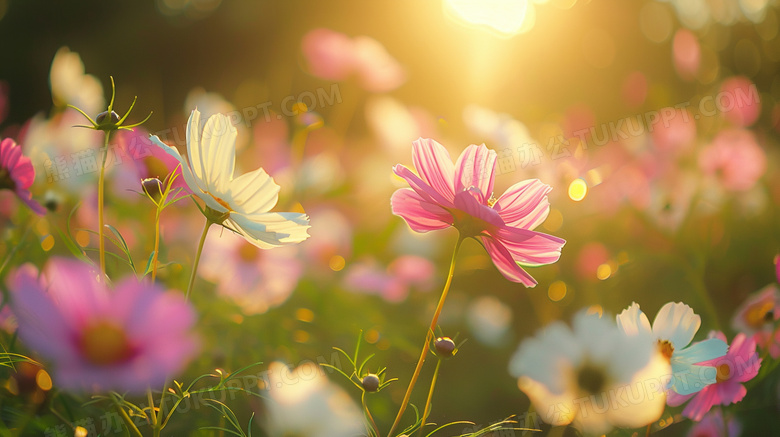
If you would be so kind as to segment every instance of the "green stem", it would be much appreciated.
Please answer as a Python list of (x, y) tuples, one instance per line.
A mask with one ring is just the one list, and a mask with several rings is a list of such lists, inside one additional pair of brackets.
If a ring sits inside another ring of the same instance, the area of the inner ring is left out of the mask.
[(112, 399), (119, 413), (126, 425), (131, 434), (137, 437), (143, 437), (142, 433), (138, 429), (135, 425), (132, 420), (128, 415), (124, 408), (116, 399), (112, 397)]
[(371, 425), (376, 436), (379, 437), (380, 434), (377, 426), (371, 414), (365, 401), (365, 397), (366, 393), (364, 390), (361, 397), (361, 400), (364, 412)]
[(104, 192), (105, 170), (105, 166), (107, 159), (110, 133), (108, 130), (105, 134), (102, 162), (100, 169), (98, 185), (98, 209), (99, 227), (98, 231), (99, 245), (99, 256), (102, 276), (106, 276), (105, 255), (105, 243), (103, 235), (104, 221)]
[(463, 239), (459, 234), (458, 240), (455, 246), (449, 269), (448, 276), (436, 309), (435, 311), (422, 348), (421, 354), (411, 379), (398, 413), (388, 434), (388, 437), (393, 437), (393, 433), (399, 424), (409, 402), (413, 388), (419, 376), (429, 348), (436, 326), (453, 278), (456, 257)]
[(155, 281), (158, 262), (159, 243), (160, 237), (160, 219), (161, 209), (158, 205), (155, 216), (155, 235), (154, 250), (153, 255), (151, 276), (152, 284)]
[(13, 258), (16, 253), (21, 247), (24, 241), (31, 230), (35, 223), (29, 223), (27, 227), (21, 237), (18, 244), (13, 247), (8, 253), (2, 264), (0, 267), (0, 276), (2, 273)]
[(165, 384), (164, 384), (160, 399), (160, 404), (153, 428), (153, 437), (159, 437), (162, 429), (163, 429), (165, 424), (163, 421), (163, 414), (164, 400), (168, 387), (168, 381), (166, 380)]
[(207, 219), (199, 242), (195, 258), (191, 275), (185, 297), (188, 302), (189, 296), (193, 287), (202, 251), (209, 228), (212, 223), (209, 219)]
[(153, 428), (156, 428), (157, 422), (157, 417), (155, 413), (155, 409), (153, 395), (150, 387), (147, 390), (147, 400), (149, 404), (150, 414), (150, 421)]
[(428, 397), (423, 412), (421, 424), (420, 429), (420, 437), (423, 437), (423, 432), (429, 413), (432, 398), (440, 367), (443, 359), (438, 359), (436, 367), (432, 379), (431, 385), (429, 391)]

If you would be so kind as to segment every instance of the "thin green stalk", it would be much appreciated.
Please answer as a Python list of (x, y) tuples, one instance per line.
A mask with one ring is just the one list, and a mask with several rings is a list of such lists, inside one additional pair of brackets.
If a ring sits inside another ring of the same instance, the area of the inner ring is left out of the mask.
[(150, 387), (147, 390), (147, 400), (149, 404), (150, 412), (150, 418), (151, 424), (153, 428), (156, 428), (157, 422), (157, 417), (155, 414), (155, 407), (153, 395)]
[(159, 243), (160, 237), (160, 219), (161, 209), (158, 205), (155, 216), (155, 237), (153, 257), (152, 263), (151, 280), (153, 284), (155, 280), (158, 262)]
[(13, 258), (17, 251), (19, 250), (27, 236), (31, 230), (35, 223), (29, 223), (27, 227), (21, 237), (18, 244), (13, 247), (8, 253), (2, 264), (0, 267), (0, 276), (2, 273)]
[(153, 437), (159, 437), (162, 429), (163, 429), (165, 424), (163, 421), (163, 413), (164, 401), (165, 395), (168, 389), (169, 380), (166, 380), (165, 384), (164, 384), (160, 399), (160, 405), (155, 419), (155, 423), (153, 427)]
[(455, 246), (452, 257), (446, 282), (426, 335), (424, 344), (414, 372), (411, 379), (398, 413), (390, 430), (387, 437), (393, 437), (393, 433), (400, 423), (402, 417), (409, 402), (413, 388), (419, 376), (426, 357), (433, 334), (436, 328), (439, 316), (441, 312), (453, 278), (456, 257), (464, 237), (459, 235), (458, 240)]
[(363, 408), (364, 412), (370, 423), (376, 436), (379, 437), (380, 434), (377, 426), (370, 412), (366, 403), (365, 398), (366, 393), (364, 390), (361, 397), (361, 401)]
[(428, 397), (423, 412), (422, 419), (420, 427), (420, 437), (422, 437), (428, 416), (430, 408), (432, 398), (438, 375), (442, 359), (438, 359), (436, 367), (432, 379), (431, 385), (429, 391)]
[(100, 169), (98, 185), (98, 205), (99, 227), (98, 231), (99, 245), (99, 250), (100, 266), (102, 275), (106, 276), (105, 255), (105, 243), (103, 235), (104, 221), (104, 192), (105, 170), (105, 165), (107, 160), (110, 131), (106, 131), (105, 136), (103, 151), (102, 163)]
[(193, 287), (202, 251), (209, 228), (212, 223), (209, 219), (207, 219), (199, 242), (195, 258), (191, 275), (185, 297), (188, 302), (189, 296)]
[(131, 434), (137, 437), (143, 437), (142, 433), (138, 429), (135, 425), (132, 420), (128, 415), (123, 406), (112, 396), (112, 399), (119, 413), (126, 425)]

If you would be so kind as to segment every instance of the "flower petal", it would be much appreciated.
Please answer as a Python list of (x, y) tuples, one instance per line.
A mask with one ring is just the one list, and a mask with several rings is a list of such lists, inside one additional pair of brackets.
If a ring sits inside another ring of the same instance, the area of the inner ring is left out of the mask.
[[(482, 194), (475, 186), (459, 192), (455, 195), (454, 204), (455, 208), (481, 220), (495, 227), (499, 227), (503, 226), (503, 222), (497, 212), (486, 204)], [(471, 227), (475, 225), (472, 223), (467, 226)], [(465, 220), (469, 220), (467, 217)]]
[(455, 165), (455, 175), (454, 188), (456, 193), (473, 186), (478, 188), (483, 195), (485, 200), (489, 199), (492, 195), (495, 175), (496, 159), (496, 152), (487, 148), (483, 143), (481, 146), (471, 145), (463, 151)]
[(660, 309), (655, 318), (653, 324), (653, 332), (657, 339), (666, 340), (671, 342), (675, 350), (680, 350), (689, 344), (700, 327), (701, 321), (700, 316), (696, 315), (692, 309), (687, 305), (683, 303), (679, 303), (669, 302)]
[(421, 196), (426, 201), (433, 204), (438, 204), (444, 207), (453, 207), (453, 202), (447, 199), (441, 194), (430, 186), (417, 175), (403, 165), (398, 164), (393, 167), (394, 173), (405, 180), (415, 192)]
[(229, 185), (229, 198), (228, 202), (233, 210), (245, 214), (254, 214), (267, 212), (275, 206), (278, 200), (278, 195), (280, 188), (262, 167), (257, 170), (244, 174), (237, 178), (232, 180)]
[(495, 265), (505, 278), (511, 281), (521, 283), (529, 288), (533, 287), (538, 283), (535, 279), (516, 263), (512, 255), (502, 243), (491, 237), (482, 237), (481, 240), (484, 245), (487, 252)]
[(436, 204), (427, 202), (412, 189), (404, 188), (398, 190), (392, 195), (391, 200), (392, 213), (403, 218), (412, 229), (417, 232), (424, 232), (446, 228), (452, 225), (452, 217), (450, 213)]
[(551, 235), (523, 229), (500, 226), (493, 233), (494, 236), (502, 242), (502, 243), (512, 255), (515, 261), (527, 266), (534, 266), (550, 264), (555, 262), (560, 258), (561, 250), (565, 243), (565, 240)]
[(633, 302), (629, 307), (616, 316), (617, 326), (624, 332), (629, 335), (635, 335), (642, 333), (651, 334), (652, 332), (648, 318), (641, 310), (637, 303)]
[(12, 310), (19, 323), (19, 336), (29, 347), (48, 358), (69, 359), (75, 359), (70, 343), (70, 335), (73, 331), (73, 327), (67, 322), (51, 298), (45, 293), (37, 279), (28, 272), (20, 270), (9, 282), (9, 287), (12, 292)]
[(229, 121), (228, 117), (222, 114), (213, 114), (206, 123), (200, 142), (200, 152), (201, 164), (204, 172), (203, 179), (206, 183), (210, 193), (217, 196), (227, 193), (230, 182), (233, 177), (235, 162), (235, 146), (237, 135), (237, 130)]
[(550, 208), (547, 195), (553, 188), (541, 182), (537, 179), (518, 182), (506, 190), (496, 202), (494, 207), (499, 213), (507, 226), (523, 228), (532, 230), (542, 223), (547, 218)]
[(223, 212), (228, 211), (224, 207), (217, 202), (213, 197), (205, 193), (205, 183), (196, 178), (187, 162), (181, 155), (176, 148), (171, 147), (164, 143), (156, 136), (152, 135), (149, 139), (159, 147), (163, 149), (166, 153), (175, 158), (181, 163), (180, 167), (182, 175), (189, 189), (192, 193), (200, 198), (211, 208)]
[(689, 364), (693, 364), (700, 363), (722, 357), (728, 352), (728, 345), (722, 340), (716, 338), (712, 338), (699, 342), (695, 343), (686, 348), (679, 350), (675, 349), (672, 356), (672, 360), (680, 363)]
[(200, 138), (201, 134), (200, 129), (200, 113), (197, 108), (192, 111), (188, 120), (186, 133), (187, 155), (190, 162), (193, 173), (197, 179), (202, 181), (205, 180), (205, 172), (203, 167), (204, 157), (203, 157), (200, 145)]
[(224, 226), (237, 232), (254, 245), (264, 249), (302, 242), (308, 238), (307, 230), (309, 226), (308, 216), (301, 213), (262, 213), (249, 216), (231, 212), (230, 218), (224, 222)]
[(452, 202), (454, 198), (454, 166), (447, 150), (440, 144), (432, 139), (426, 139), (420, 138), (413, 142), (412, 154), (414, 166), (420, 178), (445, 198)]
[(700, 366), (677, 363), (672, 360), (672, 370), (673, 374), (672, 389), (679, 394), (686, 395), (698, 392), (707, 386), (716, 382), (717, 369), (709, 366)]
[(716, 386), (709, 386), (700, 392), (688, 403), (683, 411), (683, 415), (695, 421), (699, 421), (703, 418), (705, 414), (711, 410), (713, 406), (720, 403), (717, 394)]

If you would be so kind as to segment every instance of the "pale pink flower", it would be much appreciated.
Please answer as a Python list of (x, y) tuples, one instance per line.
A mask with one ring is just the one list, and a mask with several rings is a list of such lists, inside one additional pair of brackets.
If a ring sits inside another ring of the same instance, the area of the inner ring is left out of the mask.
[(191, 332), (196, 317), (194, 311), (180, 293), (165, 292), (156, 285), (139, 283), (134, 277), (122, 280), (111, 291), (89, 265), (70, 259), (54, 258), (48, 263), (40, 280), (27, 269), (19, 271), (9, 284), (12, 297), (12, 309), (18, 320), (20, 337), (25, 344), (55, 364), (54, 383), (67, 390), (92, 392), (114, 390), (139, 393), (151, 386), (157, 387), (181, 370), (196, 350), (197, 343)]
[(344, 279), (344, 285), (347, 290), (360, 293), (379, 295), (388, 302), (398, 303), (406, 299), (412, 286), (422, 291), (427, 291), (431, 288), (435, 267), (429, 260), (415, 255), (404, 255), (397, 258), (385, 269), (380, 267), (373, 262), (365, 261), (356, 263), (349, 268)]
[(721, 110), (725, 118), (737, 126), (742, 127), (746, 127), (755, 123), (759, 118), (761, 111), (760, 97), (755, 84), (748, 78), (741, 76), (736, 76), (725, 80), (721, 86), (720, 92), (716, 98), (716, 109)]
[(239, 305), (244, 313), (250, 315), (262, 313), (285, 302), (293, 292), (303, 271), (302, 263), (298, 258), (298, 247), (284, 246), (271, 251), (263, 250), (248, 242), (239, 235), (225, 231), (221, 228), (212, 228), (209, 232), (203, 251), (203, 259), (199, 273), (202, 277), (217, 284), (217, 293), (229, 298)]
[[(755, 341), (740, 333), (733, 340), (725, 356), (701, 363), (699, 365), (715, 367), (716, 371), (716, 382), (705, 387), (697, 393), (682, 395), (672, 391), (667, 396), (667, 403), (671, 406), (678, 406), (691, 399), (683, 411), (683, 415), (697, 421), (702, 419), (706, 413), (710, 411), (713, 406), (720, 405), (728, 405), (739, 402), (743, 399), (747, 392), (742, 383), (750, 380), (758, 374), (762, 360), (758, 358)], [(717, 338), (725, 342), (727, 337), (721, 332), (711, 332), (708, 338)]]
[(719, 408), (708, 413), (700, 422), (694, 424), (690, 429), (688, 433), (688, 437), (740, 437), (742, 428), (740, 423), (731, 417), (724, 419), (722, 411)]
[(302, 51), (308, 65), (309, 72), (314, 75), (323, 79), (341, 81), (353, 75), (357, 76), (362, 87), (368, 91), (380, 93), (389, 91), (398, 87), (405, 81), (405, 71), (395, 59), (389, 54), (381, 43), (372, 38), (365, 36), (351, 38), (341, 33), (322, 28), (318, 28), (311, 31), (304, 36), (302, 43)]
[(682, 28), (675, 33), (673, 44), (673, 57), (675, 69), (680, 77), (687, 80), (693, 79), (699, 70), (701, 59), (701, 50), (699, 42), (695, 34), (688, 29)]
[(552, 188), (536, 180), (526, 180), (513, 185), (497, 199), (493, 198), (493, 192), (496, 164), (496, 153), (484, 146), (471, 145), (465, 150), (454, 165), (445, 147), (433, 140), (420, 138), (413, 143), (413, 161), (418, 174), (399, 164), (394, 167), (395, 174), (406, 180), (411, 187), (397, 190), (393, 195), (391, 201), (393, 213), (403, 218), (412, 229), (418, 232), (425, 232), (455, 226), (459, 231), (462, 238), (473, 237), (482, 243), (498, 269), (507, 279), (532, 287), (538, 282), (520, 266), (533, 266), (554, 263), (559, 259), (564, 239), (532, 231), (545, 220), (549, 212), (547, 195)]
[(45, 215), (46, 209), (33, 199), (29, 190), (35, 178), (35, 171), (31, 163), (30, 158), (22, 155), (21, 147), (15, 143), (13, 139), (7, 138), (0, 141), (0, 189), (8, 189), (12, 191), (31, 209), (36, 213), (40, 215)]
[(747, 191), (752, 188), (765, 172), (767, 165), (767, 160), (765, 152), (758, 144), (754, 135), (751, 131), (742, 129), (728, 129), (720, 132), (709, 146), (702, 150), (699, 155), (699, 168), (708, 176), (714, 176), (726, 190), (741, 192)]
[(772, 283), (748, 297), (737, 309), (732, 320), (732, 327), (737, 331), (749, 336), (763, 349), (767, 349), (773, 358), (780, 356), (780, 343), (777, 339), (780, 333), (775, 333), (775, 323), (780, 317), (780, 291), (777, 284)]

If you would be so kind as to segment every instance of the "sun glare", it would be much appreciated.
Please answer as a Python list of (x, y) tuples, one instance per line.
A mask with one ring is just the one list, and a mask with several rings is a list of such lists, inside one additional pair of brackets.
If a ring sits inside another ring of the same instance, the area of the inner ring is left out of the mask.
[(524, 24), (528, 17), (529, 4), (527, 0), (445, 0), (444, 5), (447, 12), (458, 21), (464, 24), (480, 27), (486, 27), (502, 36), (508, 37), (524, 31)]

